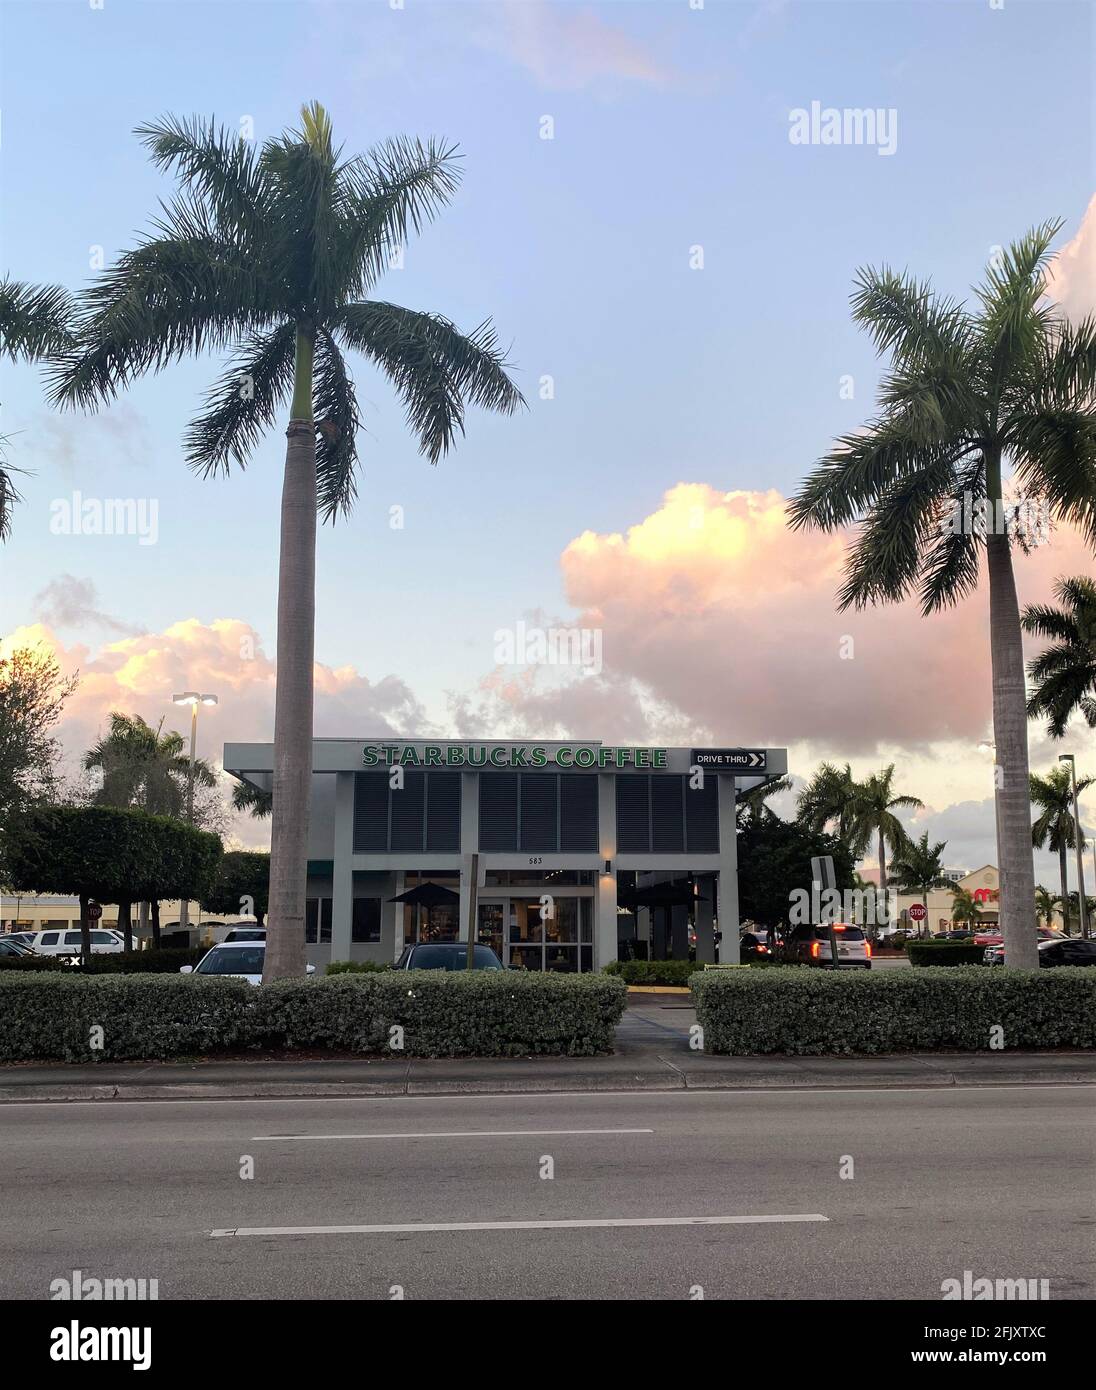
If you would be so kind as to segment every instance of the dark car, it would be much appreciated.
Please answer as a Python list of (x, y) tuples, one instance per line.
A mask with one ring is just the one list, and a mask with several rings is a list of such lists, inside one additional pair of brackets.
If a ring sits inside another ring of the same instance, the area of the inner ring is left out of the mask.
[[(1037, 947), (1040, 967), (1071, 966), (1096, 967), (1096, 941), (1077, 938), (1058, 937), (1039, 940)], [(1004, 946), (992, 946), (985, 949), (982, 963), (992, 965), (1004, 964)]]
[[(396, 963), (396, 969), (409, 970), (416, 969), (439, 969), (449, 971), (464, 970), (467, 966), (467, 945), (463, 943), (422, 943), (406, 947)], [(505, 968), (493, 948), (478, 944), (474, 946), (473, 970), (501, 970)]]
[(20, 957), (29, 957), (35, 954), (31, 948), (24, 943), (9, 937), (0, 937), (0, 955)]
[(748, 963), (760, 961), (768, 962), (772, 960), (772, 951), (768, 943), (768, 934), (764, 931), (748, 931), (740, 934), (740, 963)]

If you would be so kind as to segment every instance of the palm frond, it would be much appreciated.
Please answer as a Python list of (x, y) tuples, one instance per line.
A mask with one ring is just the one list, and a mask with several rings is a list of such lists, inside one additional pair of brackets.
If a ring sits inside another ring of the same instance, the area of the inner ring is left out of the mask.
[(187, 464), (204, 476), (228, 472), (231, 459), (244, 467), (265, 431), (275, 424), (279, 408), (289, 396), (293, 381), (296, 328), (291, 321), (266, 334), (255, 335), (242, 345), (214, 388), (207, 395), (205, 412), (190, 424), (185, 440)]
[(4, 278), (0, 283), (0, 356), (31, 361), (62, 354), (71, 348), (74, 340), (72, 325), (74, 313), (74, 301), (67, 291), (58, 286), (34, 286)]
[(1029, 493), (1044, 498), (1053, 516), (1074, 526), (1096, 547), (1096, 413), (1089, 409), (1046, 409), (1017, 414), (1010, 422), (1006, 438), (1014, 461), (1016, 478)]
[(317, 505), (323, 520), (334, 521), (339, 514), (348, 514), (356, 497), (356, 473), (358, 461), (356, 435), (362, 425), (353, 383), (338, 345), (325, 329), (317, 335), (315, 357), (314, 412), (317, 431)]
[(498, 346), (497, 333), (489, 320), (465, 336), (448, 319), (379, 301), (368, 301), (347, 306), (335, 317), (335, 330), (346, 346), (371, 358), (391, 380), (407, 406), (407, 424), (418, 435), (421, 452), (433, 463), (446, 453), (464, 427), (464, 408), (468, 403), (510, 414), (526, 403), (507, 375), (508, 364)]
[(867, 329), (879, 353), (890, 352), (898, 368), (917, 368), (930, 359), (952, 358), (961, 359), (972, 336), (972, 324), (961, 304), (936, 294), (928, 282), (920, 282), (904, 272), (864, 267), (857, 271), (851, 300), (853, 319)]
[(366, 155), (347, 162), (339, 168), (341, 243), (346, 270), (345, 293), (352, 298), (363, 296), (387, 270), (392, 252), (405, 245), (411, 232), (417, 234), (448, 203), (461, 183), (457, 147), (432, 138), (424, 144), (419, 140), (400, 137), (383, 142)]
[(180, 119), (169, 115), (159, 120), (142, 124), (134, 132), (150, 152), (154, 164), (162, 170), (174, 170), (185, 187), (192, 189), (211, 211), (216, 230), (226, 238), (242, 235), (254, 239), (260, 238), (264, 206), (264, 190), (253, 145), (226, 127), (217, 128), (212, 121)]

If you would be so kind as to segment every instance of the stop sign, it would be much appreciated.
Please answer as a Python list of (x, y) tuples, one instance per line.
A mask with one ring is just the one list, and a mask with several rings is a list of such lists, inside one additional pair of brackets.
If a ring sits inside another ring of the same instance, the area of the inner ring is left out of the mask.
[(926, 918), (927, 914), (924, 904), (916, 903), (909, 908), (909, 915), (912, 920), (918, 922), (922, 921)]
[(102, 906), (96, 903), (90, 903), (87, 908), (87, 916), (90, 921), (96, 921), (100, 919), (102, 915)]

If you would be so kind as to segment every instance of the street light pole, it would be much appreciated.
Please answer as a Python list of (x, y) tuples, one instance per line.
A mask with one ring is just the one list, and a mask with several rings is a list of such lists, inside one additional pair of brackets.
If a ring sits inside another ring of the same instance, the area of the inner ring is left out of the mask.
[[(186, 810), (186, 824), (193, 825), (194, 792), (198, 711), (200, 705), (218, 705), (218, 696), (211, 694), (203, 694), (193, 691), (187, 691), (173, 697), (173, 703), (177, 705), (189, 705), (191, 709), (191, 727), (187, 787)], [(180, 901), (179, 929), (189, 931), (189, 901)]]
[(1084, 881), (1083, 855), (1084, 835), (1080, 819), (1076, 775), (1075, 756), (1071, 754), (1059, 755), (1059, 762), (1068, 762), (1070, 766), (1075, 834), (1078, 886), (1078, 899), (1080, 932), (1083, 939), (1088, 937), (1087, 910)]

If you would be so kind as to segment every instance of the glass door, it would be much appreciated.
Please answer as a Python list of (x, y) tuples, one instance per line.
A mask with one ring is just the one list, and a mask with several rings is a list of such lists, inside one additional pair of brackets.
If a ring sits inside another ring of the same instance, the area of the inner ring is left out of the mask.
[(508, 925), (509, 964), (531, 970), (573, 973), (592, 970), (592, 901), (589, 897), (555, 896), (543, 906), (539, 897), (513, 897), (509, 899)]
[(477, 905), (477, 942), (487, 946), (494, 950), (504, 965), (507, 963), (505, 951), (504, 925), (506, 918), (506, 901), (503, 899), (495, 901), (480, 901)]

